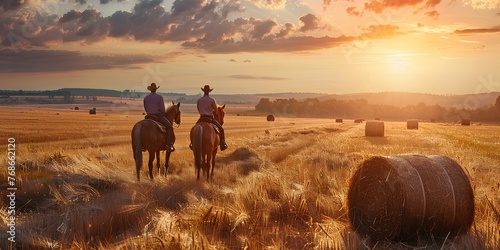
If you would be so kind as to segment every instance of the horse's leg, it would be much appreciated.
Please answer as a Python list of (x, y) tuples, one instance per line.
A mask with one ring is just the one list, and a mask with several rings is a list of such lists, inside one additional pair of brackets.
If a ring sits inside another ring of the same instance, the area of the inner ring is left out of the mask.
[(206, 173), (207, 177), (207, 181), (210, 181), (210, 178), (209, 180), (211, 170), (210, 169), (211, 167), (212, 157), (211, 153), (207, 153), (206, 169), (207, 167)]
[(213, 151), (212, 156), (212, 164), (211, 175), (211, 179), (213, 179), (214, 170), (215, 166), (215, 162), (217, 150), (217, 148)]
[(148, 162), (149, 174), (151, 181), (153, 178), (152, 170), (153, 168), (153, 162), (155, 158), (155, 152), (153, 151), (148, 151), (149, 153), (149, 160)]
[(158, 175), (160, 175), (160, 167), (161, 163), (160, 154), (161, 151), (159, 150), (157, 151), (156, 152), (156, 163), (158, 171)]
[(168, 172), (169, 165), (169, 161), (171, 153), (171, 152), (167, 150), (166, 152), (165, 161), (165, 170), (164, 175), (166, 176)]

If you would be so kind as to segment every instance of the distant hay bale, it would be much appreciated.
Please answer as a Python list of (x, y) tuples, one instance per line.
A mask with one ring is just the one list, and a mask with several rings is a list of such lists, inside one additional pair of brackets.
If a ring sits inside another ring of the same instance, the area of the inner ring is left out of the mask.
[(275, 121), (275, 116), (273, 115), (268, 115), (267, 117), (267, 121)]
[(89, 114), (96, 114), (96, 108), (91, 109), (89, 110)]
[(380, 118), (374, 118), (374, 120), (379, 121), (380, 121)]
[(400, 155), (387, 157), (376, 156), (370, 158), (362, 163), (351, 178), (348, 194), (348, 212), (351, 225), (358, 234), (365, 237), (369, 236), (371, 240), (380, 240), (384, 239), (397, 241), (408, 242), (418, 239), (430, 239), (434, 237), (454, 237), (465, 233), (469, 230), (474, 218), (474, 194), (467, 176), (459, 164), (445, 156)]
[(462, 119), (461, 121), (461, 125), (466, 126), (470, 126), (471, 124), (471, 123), (470, 119)]
[(435, 119), (431, 119), (430, 121), (431, 123), (435, 123), (437, 121)]
[(365, 125), (365, 136), (384, 137), (384, 122), (380, 121), (367, 121)]
[(335, 119), (335, 122), (338, 123), (343, 123), (343, 119)]
[(418, 129), (419, 125), (419, 121), (416, 119), (410, 119), (412, 120), (408, 120), (407, 123), (407, 129)]
[(75, 110), (79, 110), (79, 107), (77, 106), (73, 109)]
[(357, 123), (361, 123), (365, 120), (363, 119), (355, 119), (354, 122)]

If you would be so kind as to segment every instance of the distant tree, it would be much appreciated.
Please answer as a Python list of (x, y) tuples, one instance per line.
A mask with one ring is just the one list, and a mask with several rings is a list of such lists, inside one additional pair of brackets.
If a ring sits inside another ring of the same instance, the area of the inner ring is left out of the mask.
[(273, 107), (273, 106), (269, 98), (261, 98), (259, 102), (255, 107), (256, 110), (259, 111), (269, 112), (272, 111)]
[(498, 112), (500, 112), (500, 95), (499, 95), (496, 100), (495, 106)]

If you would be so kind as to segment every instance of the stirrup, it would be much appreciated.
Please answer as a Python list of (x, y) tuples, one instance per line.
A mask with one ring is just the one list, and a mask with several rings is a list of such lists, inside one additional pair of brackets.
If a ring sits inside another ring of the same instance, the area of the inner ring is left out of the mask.
[(220, 145), (220, 150), (223, 151), (227, 149), (228, 147), (227, 142), (226, 144), (225, 142)]

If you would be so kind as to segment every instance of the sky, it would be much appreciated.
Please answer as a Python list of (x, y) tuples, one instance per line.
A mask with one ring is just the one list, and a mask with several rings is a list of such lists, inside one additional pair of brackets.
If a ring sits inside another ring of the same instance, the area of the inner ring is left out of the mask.
[(173, 92), (191, 94), (201, 93), (201, 87), (208, 83), (217, 94), (238, 94), (300, 92), (339, 94), (392, 91), (443, 94), (462, 94), (500, 91), (500, 0), (234, 0), (0, 0), (0, 89), (22, 90), (52, 90), (62, 88), (99, 88), (144, 91), (152, 81), (160, 85), (159, 92)]

